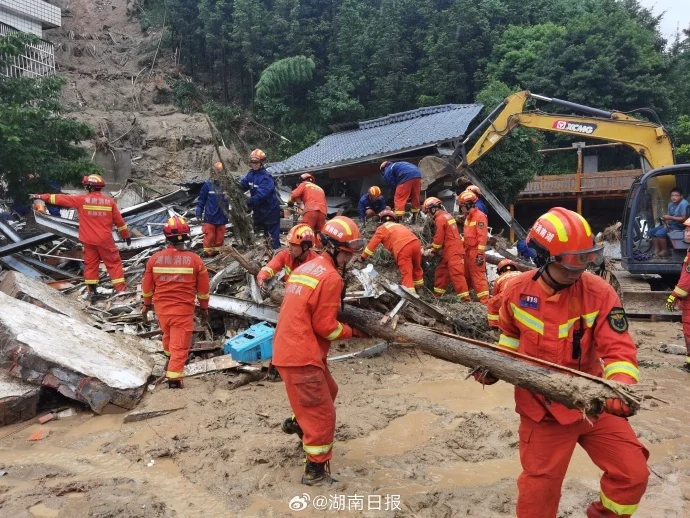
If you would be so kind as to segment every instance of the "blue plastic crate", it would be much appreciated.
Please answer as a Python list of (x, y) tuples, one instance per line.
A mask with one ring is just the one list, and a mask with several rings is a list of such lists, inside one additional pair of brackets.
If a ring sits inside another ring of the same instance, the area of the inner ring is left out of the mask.
[(272, 348), (273, 344), (274, 328), (265, 322), (261, 322), (250, 327), (241, 333), (227, 340), (224, 345), (224, 353), (231, 355), (234, 360), (245, 362), (252, 362), (262, 360), (267, 360), (272, 358)]

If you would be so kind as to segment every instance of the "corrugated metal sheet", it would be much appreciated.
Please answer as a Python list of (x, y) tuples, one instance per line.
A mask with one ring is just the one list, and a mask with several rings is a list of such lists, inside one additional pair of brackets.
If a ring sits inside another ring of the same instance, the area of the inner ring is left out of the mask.
[(465, 133), (471, 121), (478, 115), (482, 108), (480, 104), (450, 104), (417, 109), (359, 123), (359, 129), (345, 131), (326, 136), (314, 145), (289, 158), (283, 162), (270, 164), (267, 169), (274, 175), (292, 173), (317, 168), (325, 168), (365, 161), (368, 159), (420, 148), (461, 138)]

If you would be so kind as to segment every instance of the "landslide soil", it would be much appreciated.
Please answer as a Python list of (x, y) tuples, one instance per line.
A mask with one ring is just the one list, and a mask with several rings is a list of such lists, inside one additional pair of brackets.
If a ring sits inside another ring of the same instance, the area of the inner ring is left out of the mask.
[[(188, 380), (184, 391), (161, 389), (147, 395), (135, 412), (185, 407), (177, 413), (124, 425), (124, 415), (80, 416), (21, 429), (19, 425), (3, 428), (0, 437), (0, 469), (8, 472), (0, 478), (0, 515), (5, 516), (109, 517), (244, 516), (336, 515), (337, 511), (291, 511), (287, 503), (298, 494), (364, 496), (364, 511), (348, 512), (353, 515), (514, 517), (517, 476), (520, 470), (517, 446), (517, 417), (513, 410), (512, 388), (503, 382), (485, 389), (466, 377), (467, 369), (405, 349), (392, 348), (378, 358), (337, 361), (330, 365), (340, 388), (337, 400), (337, 429), (332, 472), (339, 482), (332, 487), (310, 487), (299, 485), (303, 456), (298, 439), (281, 433), (280, 421), (291, 414), (282, 383), (261, 382), (228, 391), (228, 375), (220, 374)], [(664, 355), (656, 350), (660, 342), (679, 343), (680, 323), (633, 323), (631, 327), (640, 349), (642, 380), (656, 395), (671, 404), (654, 403), (630, 421), (651, 454), (650, 485), (636, 517), (681, 517), (690, 515), (690, 412), (686, 406), (688, 375), (680, 370), (684, 357)], [(580, 516), (598, 492), (599, 471), (578, 447), (567, 474), (559, 516)], [(400, 495), (400, 511), (366, 511), (367, 495)], [(376, 341), (356, 340), (334, 344), (332, 354), (359, 349)], [(39, 442), (26, 442), (26, 437), (42, 428), (52, 433)]]

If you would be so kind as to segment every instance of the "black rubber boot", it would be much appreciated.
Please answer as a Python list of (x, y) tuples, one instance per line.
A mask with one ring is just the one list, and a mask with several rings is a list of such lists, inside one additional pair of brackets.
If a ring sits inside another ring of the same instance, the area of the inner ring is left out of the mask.
[(283, 432), (287, 434), (297, 434), (301, 441), (303, 437), (303, 432), (294, 415), (291, 417), (284, 420), (281, 426)]
[(183, 380), (177, 379), (173, 380), (169, 379), (167, 381), (169, 390), (170, 389), (182, 389), (184, 388), (184, 384)]
[(331, 484), (337, 482), (330, 474), (330, 467), (329, 462), (319, 463), (311, 461), (307, 459), (305, 466), (305, 471), (302, 478), (301, 483), (307, 485), (312, 486), (322, 482), (327, 484)]

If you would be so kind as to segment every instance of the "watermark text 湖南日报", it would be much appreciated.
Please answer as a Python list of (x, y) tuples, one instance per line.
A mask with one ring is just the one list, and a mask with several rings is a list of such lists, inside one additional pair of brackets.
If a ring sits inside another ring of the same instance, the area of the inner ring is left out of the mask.
[(315, 510), (322, 511), (388, 511), (401, 510), (400, 506), (401, 502), (400, 495), (385, 494), (357, 495), (359, 494), (349, 495), (341, 494), (321, 495), (311, 496), (306, 493), (290, 498), (289, 505), (290, 510), (295, 511), (303, 511), (310, 507)]

